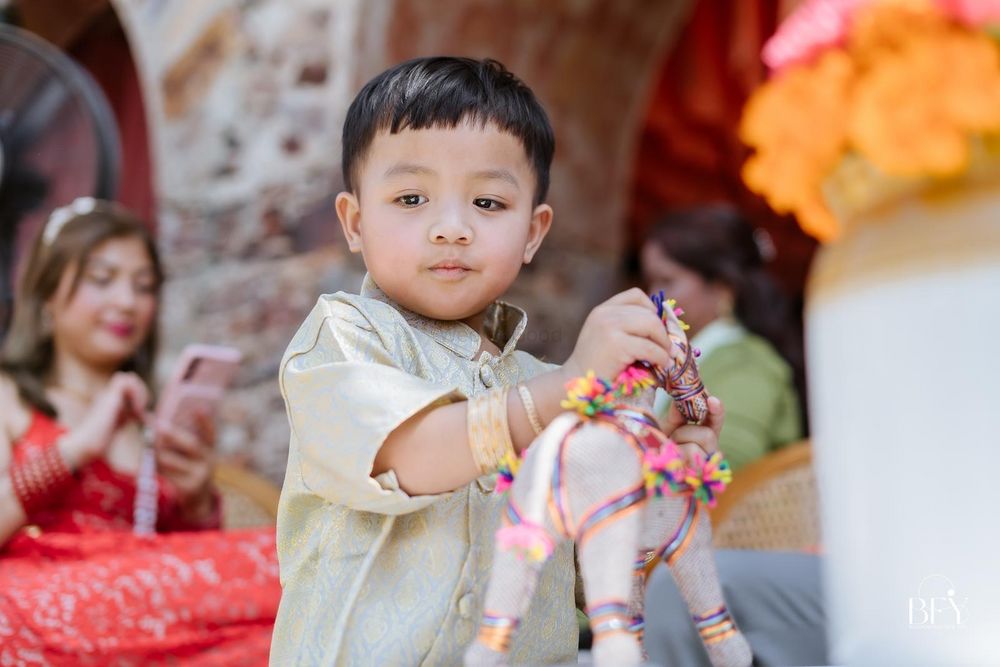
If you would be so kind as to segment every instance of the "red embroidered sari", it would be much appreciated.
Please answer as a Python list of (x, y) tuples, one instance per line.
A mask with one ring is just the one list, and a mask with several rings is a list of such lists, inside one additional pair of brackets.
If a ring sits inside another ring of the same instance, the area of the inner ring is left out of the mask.
[[(274, 529), (234, 531), (163, 532), (147, 538), (131, 534), (135, 478), (116, 471), (101, 459), (79, 469), (74, 485), (49, 508), (28, 517), (31, 524), (14, 535), (0, 551), (0, 665), (266, 665), (272, 628), (280, 595)], [(27, 433), (14, 446), (13, 457), (59, 436), (63, 429), (54, 421), (36, 412)], [(165, 483), (159, 499), (160, 530), (188, 530), (179, 517), (176, 502)]]

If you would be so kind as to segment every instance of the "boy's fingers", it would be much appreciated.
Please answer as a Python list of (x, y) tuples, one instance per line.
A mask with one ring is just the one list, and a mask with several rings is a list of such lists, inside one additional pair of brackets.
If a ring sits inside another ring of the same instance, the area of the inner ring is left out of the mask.
[(718, 438), (716, 433), (711, 427), (691, 424), (686, 424), (675, 429), (670, 436), (678, 445), (691, 444), (696, 445), (702, 449), (707, 454), (711, 454), (718, 450)]
[(628, 339), (627, 345), (624, 349), (627, 353), (628, 360), (625, 362), (627, 366), (635, 361), (646, 361), (661, 366), (665, 364), (669, 364), (669, 357), (664, 349), (658, 345), (645, 338), (634, 336)]
[(703, 425), (687, 424), (677, 408), (676, 403), (672, 403), (668, 412), (666, 421), (675, 427), (669, 436), (680, 445), (689, 443), (698, 445), (708, 456), (719, 450), (719, 438), (724, 420), (725, 413), (723, 404), (719, 398), (712, 396), (708, 396), (708, 416)]
[(722, 401), (717, 397), (713, 396), (709, 396), (708, 401), (708, 416), (706, 420), (705, 425), (712, 429), (715, 433), (717, 438), (721, 435), (721, 431), (725, 420), (725, 410)]
[(638, 288), (631, 288), (613, 296), (602, 304), (603, 306), (622, 305), (631, 305), (640, 306), (656, 314), (656, 307), (648, 295)]
[(693, 466), (700, 463), (704, 463), (707, 458), (707, 454), (699, 445), (692, 443), (688, 443), (678, 446), (684, 458), (688, 465)]
[(676, 401), (671, 401), (666, 416), (664, 420), (671, 433), (679, 427), (687, 424), (687, 420), (679, 411)]
[(682, 438), (687, 437), (689, 433), (687, 430), (681, 431), (689, 427), (708, 429), (713, 435), (716, 449), (724, 422), (725, 412), (722, 401), (714, 396), (708, 396), (708, 416), (702, 425), (689, 424), (686, 419), (680, 412), (675, 401), (671, 402), (667, 413), (664, 419), (665, 428), (676, 442), (682, 442)]
[(666, 330), (661, 321), (656, 317), (654, 313), (641, 317), (637, 317), (632, 320), (645, 336), (662, 348), (668, 361), (673, 359), (675, 352), (675, 347)]
[(635, 305), (622, 305), (608, 310), (607, 318), (626, 333), (648, 339), (664, 350), (663, 360), (668, 363), (672, 358), (672, 350), (674, 346), (660, 320), (655, 316), (655, 312), (650, 312)]

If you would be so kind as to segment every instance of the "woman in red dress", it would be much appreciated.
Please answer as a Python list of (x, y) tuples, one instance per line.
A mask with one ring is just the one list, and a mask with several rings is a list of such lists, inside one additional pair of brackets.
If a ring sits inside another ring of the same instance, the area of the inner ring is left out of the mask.
[(167, 425), (156, 442), (157, 534), (133, 535), (136, 478), (144, 445), (141, 424), (148, 405), (161, 272), (153, 241), (142, 222), (114, 205), (85, 198), (53, 213), (33, 248), (20, 287), (13, 323), (0, 353), (0, 665), (266, 665), (272, 625), (280, 595), (273, 529), (219, 532), (219, 498), (212, 484), (214, 428), (210, 419), (202, 414), (195, 433)]

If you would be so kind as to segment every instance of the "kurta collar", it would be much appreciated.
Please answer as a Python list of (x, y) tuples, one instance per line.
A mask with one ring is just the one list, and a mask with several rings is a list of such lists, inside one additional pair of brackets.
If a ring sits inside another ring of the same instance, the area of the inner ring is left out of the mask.
[[(480, 334), (463, 322), (432, 319), (409, 310), (396, 303), (381, 290), (370, 276), (366, 274), (360, 292), (361, 296), (374, 299), (388, 304), (400, 312), (408, 324), (428, 335), (442, 345), (461, 357), (471, 360), (475, 359), (481, 345)], [(496, 301), (488, 306), (484, 318), (484, 332), (489, 339), (502, 350), (500, 358), (505, 357), (516, 349), (516, 345), (527, 325), (527, 314), (522, 309), (502, 301)]]

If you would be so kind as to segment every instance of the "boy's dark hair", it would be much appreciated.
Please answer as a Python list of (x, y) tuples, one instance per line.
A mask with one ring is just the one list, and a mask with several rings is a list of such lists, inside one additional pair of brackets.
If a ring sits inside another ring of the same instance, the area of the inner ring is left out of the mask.
[(384, 71), (366, 84), (354, 99), (347, 112), (342, 137), (342, 167), (346, 190), (356, 190), (356, 170), (378, 132), (387, 130), (393, 134), (405, 129), (452, 128), (466, 119), (484, 125), (491, 123), (520, 140), (536, 175), (535, 205), (544, 201), (549, 186), (549, 171), (554, 151), (554, 135), (546, 113), (530, 89), (496, 60), (438, 56), (409, 60)]

